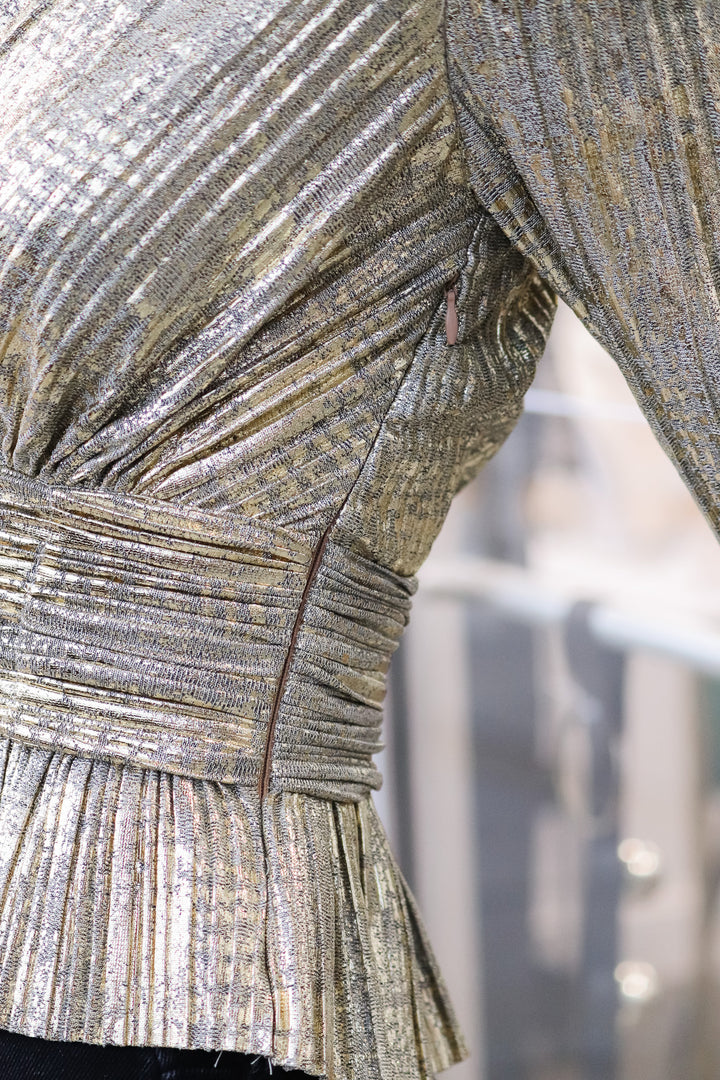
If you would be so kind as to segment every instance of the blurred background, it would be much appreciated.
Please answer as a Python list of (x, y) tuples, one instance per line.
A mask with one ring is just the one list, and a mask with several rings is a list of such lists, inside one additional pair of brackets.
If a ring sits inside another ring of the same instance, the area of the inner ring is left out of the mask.
[(656, 443), (618, 370), (567, 309), (561, 307), (522, 418), (500, 453), (458, 497), (421, 576), (411, 625), (393, 662), (386, 713), (386, 748), (379, 761), (386, 783), (375, 799), (404, 872), (415, 894), (473, 1054), (471, 1060), (442, 1075), (459, 1080), (716, 1080), (720, 1067), (720, 547), (670, 462)]

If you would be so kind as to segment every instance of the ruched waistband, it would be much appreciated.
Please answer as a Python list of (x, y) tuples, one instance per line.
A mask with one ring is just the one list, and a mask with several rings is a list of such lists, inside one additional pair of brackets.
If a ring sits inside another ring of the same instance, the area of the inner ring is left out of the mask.
[(408, 617), (415, 579), (402, 577), (327, 540), (318, 552), (288, 531), (234, 516), (227, 518), (140, 497), (50, 486), (0, 467), (0, 734), (39, 745), (209, 780), (257, 785), (266, 767), (266, 790), (287, 790), (356, 802), (382, 781), (370, 758), (380, 747), (381, 708), (388, 665)]

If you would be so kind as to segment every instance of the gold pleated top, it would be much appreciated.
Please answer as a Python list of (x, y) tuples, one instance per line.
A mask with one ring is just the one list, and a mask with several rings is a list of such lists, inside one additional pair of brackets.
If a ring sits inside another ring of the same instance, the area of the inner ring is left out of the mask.
[(456, 493), (501, 444), (516, 422), (560, 294), (618, 361), (656, 431), (716, 529), (720, 504), (720, 444), (718, 440), (720, 29), (712, 3), (447, 0), (249, 0), (4, 0), (0, 19), (0, 1027), (48, 1039), (245, 1051), (329, 1080), (426, 1080), (467, 1053), (412, 896), (395, 862), (372, 801), (387, 667), (409, 615), (415, 579)]

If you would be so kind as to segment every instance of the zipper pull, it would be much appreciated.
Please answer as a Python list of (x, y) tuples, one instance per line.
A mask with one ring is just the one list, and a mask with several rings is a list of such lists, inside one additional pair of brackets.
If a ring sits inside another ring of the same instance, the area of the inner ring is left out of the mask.
[(447, 344), (452, 345), (456, 344), (458, 333), (458, 318), (456, 306), (457, 290), (454, 280), (446, 290), (446, 320), (445, 320)]

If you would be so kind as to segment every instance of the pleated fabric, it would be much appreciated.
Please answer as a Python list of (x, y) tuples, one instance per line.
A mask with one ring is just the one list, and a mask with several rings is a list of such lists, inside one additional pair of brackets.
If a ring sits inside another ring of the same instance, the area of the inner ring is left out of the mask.
[[(56, 1039), (241, 1050), (332, 1080), (426, 1080), (467, 1053), (411, 897), (396, 866), (371, 801), (388, 662), (408, 616), (414, 581), (457, 492), (499, 447), (517, 421), (556, 309), (553, 289), (484, 203), (449, 73), (455, 54), (444, 0), (96, 0), (14, 0), (0, 5), (0, 718), (5, 773), (0, 793), (0, 1027)], [(446, 334), (446, 297), (454, 290), (458, 337)]]
[[(40, 1037), (101, 1043), (244, 1050), (331, 1080), (418, 1079), (447, 1067), (463, 1053), (445, 991), (410, 894), (391, 853), (371, 799), (343, 804), (296, 794), (271, 794), (260, 813), (257, 794), (246, 788), (106, 763), (4, 741), (1, 748), (0, 829), (0, 953), (4, 994), (0, 1026)], [(356, 1037), (359, 1016), (368, 1018), (361, 1042)]]

